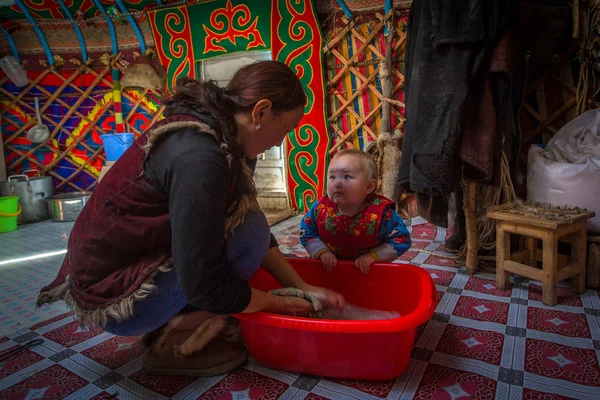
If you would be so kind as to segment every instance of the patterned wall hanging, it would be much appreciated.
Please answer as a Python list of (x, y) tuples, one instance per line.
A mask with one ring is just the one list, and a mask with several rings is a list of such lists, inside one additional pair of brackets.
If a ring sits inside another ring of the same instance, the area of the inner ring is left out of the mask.
[(270, 8), (265, 6), (265, 0), (248, 0), (242, 1), (219, 0), (210, 2), (148, 11), (148, 19), (160, 59), (167, 70), (168, 89), (172, 91), (178, 77), (187, 75), (194, 78), (198, 76), (196, 62), (221, 55), (244, 51), (271, 50), (273, 59), (286, 63), (302, 81), (308, 98), (305, 114), (297, 129), (289, 134), (286, 140), (287, 179), (292, 207), (304, 213), (323, 194), (327, 164), (327, 152), (330, 142), (325, 116), (325, 98), (322, 55), (323, 37), (317, 19), (314, 5), (311, 1), (293, 2), (285, 0), (272, 0)]
[[(23, 0), (24, 5), (35, 19), (59, 20), (68, 18), (67, 14), (61, 6), (59, 2), (52, 0)], [(103, 17), (95, 5), (93, 0), (64, 0), (65, 5), (69, 12), (77, 18), (88, 17)], [(5, 6), (0, 8), (0, 18), (3, 20), (9, 20), (24, 19), (23, 11), (15, 4), (10, 6)], [(158, 3), (154, 0), (125, 0), (127, 7), (132, 12), (141, 11)], [(111, 6), (116, 10), (115, 0), (100, 0), (103, 5), (112, 12)]]

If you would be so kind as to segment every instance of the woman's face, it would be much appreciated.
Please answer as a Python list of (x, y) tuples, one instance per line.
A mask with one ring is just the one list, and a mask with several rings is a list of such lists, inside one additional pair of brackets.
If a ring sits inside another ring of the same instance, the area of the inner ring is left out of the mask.
[(304, 108), (300, 107), (294, 110), (283, 112), (273, 112), (270, 106), (269, 107), (253, 112), (253, 128), (250, 129), (249, 137), (243, 142), (244, 155), (249, 159), (254, 159), (261, 153), (275, 146), (280, 146), (288, 133), (296, 128), (304, 115)]

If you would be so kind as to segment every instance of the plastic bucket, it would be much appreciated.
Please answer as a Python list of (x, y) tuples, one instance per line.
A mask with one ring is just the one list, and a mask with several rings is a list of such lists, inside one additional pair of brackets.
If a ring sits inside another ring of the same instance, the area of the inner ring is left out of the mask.
[[(340, 320), (312, 319), (271, 314), (263, 312), (235, 315), (240, 321), (243, 334), (251, 356), (262, 365), (301, 374), (353, 380), (385, 380), (394, 379), (402, 374), (407, 367), (413, 346), (417, 328), (431, 318), (437, 305), (437, 290), (429, 273), (418, 266), (401, 264), (373, 264), (368, 276), (363, 276), (353, 262), (339, 261), (337, 267), (331, 272), (325, 272), (320, 261), (307, 259), (289, 258), (289, 263), (307, 283), (332, 289), (344, 295), (348, 303), (369, 309), (398, 312), (401, 316), (397, 318), (384, 320)], [(266, 270), (260, 269), (249, 280), (250, 287), (266, 291), (281, 287)]]
[(7, 197), (0, 197), (0, 233), (10, 232), (17, 229), (17, 222), (18, 216), (23, 211), (18, 201), (20, 197), (14, 196), (9, 196)]
[(133, 133), (119, 133), (117, 134), (107, 134), (101, 135), (107, 161), (116, 161), (131, 145), (134, 141), (135, 137)]

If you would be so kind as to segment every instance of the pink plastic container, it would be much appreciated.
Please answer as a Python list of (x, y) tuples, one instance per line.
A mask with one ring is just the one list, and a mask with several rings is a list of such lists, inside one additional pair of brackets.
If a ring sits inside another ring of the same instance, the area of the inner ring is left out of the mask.
[[(306, 259), (288, 259), (307, 283), (330, 288), (343, 294), (350, 304), (371, 309), (400, 312), (401, 318), (376, 321), (351, 321), (319, 320), (262, 313), (235, 315), (239, 320), (251, 355), (258, 362), (267, 367), (303, 374), (337, 378), (365, 380), (388, 380), (400, 376), (406, 369), (414, 343), (416, 328), (430, 319), (437, 305), (437, 291), (429, 274), (417, 266), (402, 264), (376, 264), (372, 266), (370, 274), (365, 277), (351, 262), (340, 262), (333, 272), (327, 273), (318, 261)], [(250, 279), (250, 285), (256, 289), (269, 290), (281, 287), (270, 275), (261, 269)]]

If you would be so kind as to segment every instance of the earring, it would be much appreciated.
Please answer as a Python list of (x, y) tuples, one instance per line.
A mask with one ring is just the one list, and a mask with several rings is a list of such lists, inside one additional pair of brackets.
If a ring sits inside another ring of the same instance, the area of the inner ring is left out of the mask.
[(260, 128), (262, 127), (261, 124), (257, 124), (255, 127), (256, 130), (262, 129)]

